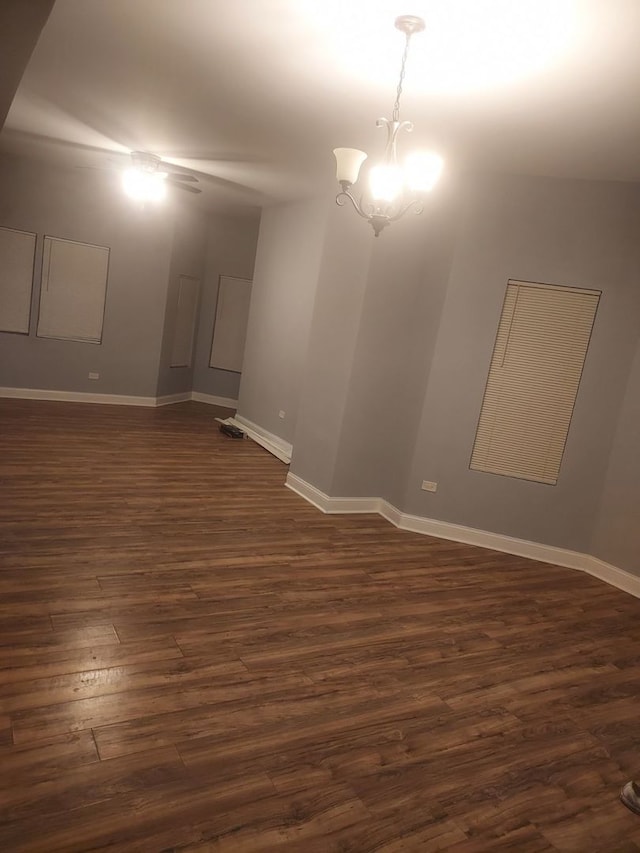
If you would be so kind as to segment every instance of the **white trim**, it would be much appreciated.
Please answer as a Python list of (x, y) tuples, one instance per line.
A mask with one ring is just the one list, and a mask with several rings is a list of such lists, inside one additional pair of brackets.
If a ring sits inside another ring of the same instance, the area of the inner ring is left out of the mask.
[(156, 397), (149, 397), (92, 393), (43, 389), (35, 389), (0, 387), (0, 397), (36, 400), (41, 400), (121, 405), (156, 407)]
[(234, 409), (235, 410), (237, 408), (238, 400), (234, 399), (216, 396), (194, 391), (192, 391), (190, 397), (191, 400), (217, 406)]
[(285, 485), (325, 513), (361, 513), (376, 512), (400, 529), (485, 548), (585, 572), (623, 591), (640, 598), (640, 577), (603, 561), (591, 555), (495, 533), (404, 513), (380, 498), (335, 498), (327, 495), (294, 474), (288, 473)]
[(583, 571), (611, 585), (636, 597), (640, 598), (640, 577), (630, 573), (620, 568), (607, 563), (591, 555), (584, 555), (585, 559), (585, 563)]
[(379, 511), (383, 518), (384, 518), (396, 527), (400, 527), (402, 519), (402, 513), (395, 507), (389, 503), (381, 499), (380, 504), (380, 509)]
[(586, 555), (554, 546), (550, 546), (501, 534), (485, 531), (456, 524), (402, 513), (398, 527), (405, 530), (494, 550), (575, 569), (582, 569)]
[(191, 392), (183, 392), (176, 394), (163, 396), (155, 398), (155, 406), (163, 406), (192, 400), (191, 399)]
[(293, 474), (289, 472), (286, 479), (285, 484), (288, 488), (295, 492), (326, 514), (348, 513), (352, 514), (363, 513), (380, 513), (380, 502), (379, 498), (330, 498), (315, 487)]
[(190, 391), (156, 397), (149, 397), (54, 390), (4, 387), (0, 387), (0, 397), (24, 399), (90, 403), (152, 407), (158, 407), (193, 400), (223, 407), (236, 409), (237, 400), (213, 396)]
[(234, 419), (248, 435), (252, 439), (286, 464), (290, 463), (293, 448), (291, 444), (285, 441), (279, 437), (254, 423), (241, 415), (236, 414)]

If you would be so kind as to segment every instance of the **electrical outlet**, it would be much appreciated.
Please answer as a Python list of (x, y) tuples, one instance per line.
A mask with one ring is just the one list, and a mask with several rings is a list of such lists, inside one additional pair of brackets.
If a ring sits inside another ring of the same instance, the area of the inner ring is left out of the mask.
[(280, 419), (284, 419), (285, 417), (285, 412), (284, 410), (280, 410), (278, 414), (278, 415)]
[(89, 372), (88, 377), (91, 380), (97, 380), (100, 378), (100, 374), (96, 372)]
[(421, 487), (423, 491), (436, 492), (437, 490), (437, 484), (436, 482), (424, 480)]

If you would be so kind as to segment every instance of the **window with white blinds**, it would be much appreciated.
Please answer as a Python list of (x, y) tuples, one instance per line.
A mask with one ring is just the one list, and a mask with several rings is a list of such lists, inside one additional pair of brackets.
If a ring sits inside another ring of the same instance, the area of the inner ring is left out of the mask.
[(252, 281), (220, 275), (214, 330), (209, 365), (211, 367), (240, 373), (242, 371), (251, 297)]
[(192, 357), (194, 343), (200, 282), (200, 280), (189, 276), (181, 275), (179, 279), (173, 343), (170, 363), (170, 367), (191, 367)]
[(470, 465), (472, 469), (550, 484), (556, 484), (600, 295), (597, 291), (509, 280), (497, 335)]
[(0, 332), (12, 332), (28, 334), (29, 328), (35, 250), (36, 246), (36, 234), (7, 228), (0, 226)]
[(110, 248), (45, 236), (43, 247), (42, 276), (37, 337), (43, 337), (100, 344), (102, 337)]

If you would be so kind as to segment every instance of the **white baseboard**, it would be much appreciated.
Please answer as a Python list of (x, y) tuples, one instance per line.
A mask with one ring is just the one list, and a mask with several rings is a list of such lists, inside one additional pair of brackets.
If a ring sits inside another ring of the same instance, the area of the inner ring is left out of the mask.
[(380, 498), (335, 498), (328, 496), (294, 474), (289, 473), (285, 485), (325, 513), (367, 513), (376, 512), (400, 529), (481, 547), (585, 572), (623, 591), (640, 598), (640, 577), (605, 562), (591, 555), (499, 534), (404, 513)]
[(39, 389), (0, 387), (0, 397), (24, 399), (90, 403), (152, 407), (163, 406), (193, 400), (223, 407), (235, 409), (237, 405), (237, 400), (209, 395), (189, 391), (176, 394), (157, 397), (149, 397), (109, 394)]
[(238, 402), (236, 399), (221, 397), (193, 391), (190, 396), (190, 400), (232, 409), (236, 410)]
[(318, 489), (295, 475), (289, 472), (285, 482), (286, 486), (304, 498), (326, 514), (352, 513), (378, 513), (380, 509), (380, 500), (376, 498), (330, 498)]
[(250, 438), (263, 447), (279, 459), (287, 464), (291, 462), (292, 449), (292, 445), (279, 437), (254, 423), (241, 415), (236, 414), (234, 420), (238, 422)]
[(396, 527), (400, 527), (401, 525), (403, 514), (394, 506), (386, 501), (382, 500), (381, 499), (379, 512), (383, 517)]
[(586, 563), (580, 568), (587, 573), (607, 583), (636, 597), (640, 598), (640, 577), (620, 568), (607, 563), (591, 555), (583, 555)]
[(148, 397), (124, 395), (104, 394), (85, 392), (59, 391), (59, 390), (0, 387), (0, 397), (22, 399), (105, 404), (153, 407), (157, 405), (155, 397)]
[(176, 394), (162, 396), (155, 398), (155, 405), (160, 406), (171, 405), (177, 403), (189, 401), (192, 399), (191, 392), (184, 392)]

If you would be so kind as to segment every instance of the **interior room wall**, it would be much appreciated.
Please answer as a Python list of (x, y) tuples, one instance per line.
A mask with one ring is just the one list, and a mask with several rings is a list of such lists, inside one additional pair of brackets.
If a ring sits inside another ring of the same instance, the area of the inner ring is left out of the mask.
[(356, 223), (372, 237), (372, 250), (355, 354), (331, 493), (335, 496), (382, 497), (396, 507), (402, 503), (421, 412), (425, 389), (449, 275), (455, 236), (455, 192), (451, 182), (446, 182), (428, 198), (425, 212), (419, 216), (407, 215), (401, 223), (390, 225), (377, 240), (363, 222)]
[(321, 254), (324, 241), (327, 203), (325, 199), (313, 199), (296, 203), (277, 205), (263, 211), (260, 224), (242, 377), (240, 385), (238, 410), (239, 414), (286, 442), (292, 442), (295, 428)]
[[(156, 391), (173, 234), (173, 218), (170, 206), (140, 209), (123, 194), (114, 174), (45, 163), (17, 156), (3, 155), (0, 159), (0, 225), (38, 233), (30, 331), (29, 336), (0, 332), (0, 387), (22, 388), (155, 397)], [(102, 344), (36, 338), (41, 265), (42, 234), (106, 246), (111, 249)], [(100, 373), (100, 380), (88, 380), (89, 371)]]
[[(636, 348), (640, 321), (640, 245), (637, 239), (640, 226), (640, 187), (631, 184), (508, 177), (469, 179), (464, 207), (403, 509), (410, 513), (588, 553), (621, 407), (627, 391), (627, 379)], [(557, 486), (551, 486), (469, 470), (469, 462), (506, 285), (509, 278), (603, 290)], [(420, 490), (423, 478), (439, 483), (435, 495)], [(621, 429), (628, 445), (629, 424), (627, 420)], [(610, 485), (610, 506), (616, 503)]]
[(624, 399), (619, 417), (590, 551), (594, 555), (607, 562), (640, 576), (640, 413), (640, 337), (639, 333), (637, 351), (629, 376)]
[(194, 332), (194, 346), (191, 365), (183, 367), (171, 367), (171, 357), (173, 348), (178, 301), (180, 276), (187, 276), (197, 279), (200, 283), (199, 304), (202, 297), (206, 253), (207, 225), (204, 215), (180, 204), (178, 199), (172, 198), (174, 213), (174, 233), (169, 274), (163, 334), (157, 385), (157, 397), (192, 392), (195, 358), (195, 336), (197, 329), (197, 317)]
[(351, 379), (373, 247), (374, 236), (369, 228), (349, 210), (336, 208), (335, 202), (324, 205), (325, 233), (320, 255), (313, 308), (303, 362), (300, 367), (299, 403), (290, 472), (327, 494), (332, 494), (343, 422), (351, 387)]
[(207, 221), (207, 241), (205, 271), (202, 284), (193, 376), (193, 390), (203, 394), (238, 401), (241, 374), (209, 367), (220, 275), (249, 279), (253, 278), (260, 219), (259, 212), (255, 214), (239, 217), (218, 214), (210, 216)]

